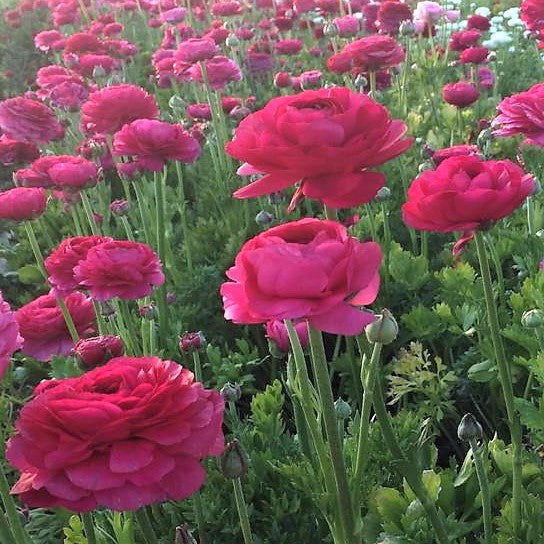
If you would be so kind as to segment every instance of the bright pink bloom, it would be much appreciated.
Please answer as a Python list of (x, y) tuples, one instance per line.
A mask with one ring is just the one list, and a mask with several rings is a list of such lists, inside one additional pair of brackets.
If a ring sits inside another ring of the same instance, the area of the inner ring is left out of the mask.
[(449, 158), (459, 156), (467, 156), (472, 155), (477, 156), (479, 153), (479, 148), (475, 145), (471, 145), (461, 144), (459, 145), (453, 146), (437, 150), (432, 154), (432, 159), (436, 166), (440, 165), (443, 161)]
[(219, 48), (212, 39), (206, 38), (191, 38), (180, 43), (174, 55), (177, 60), (187, 63), (193, 63), (213, 58), (219, 51)]
[(414, 180), (408, 192), (408, 200), (402, 207), (403, 220), (408, 225), (416, 229), (444, 232), (461, 231), (471, 231), (482, 228), (488, 228), (489, 224), (505, 217), (513, 212), (535, 189), (535, 179), (509, 160), (485, 161), (476, 156), (457, 156), (445, 160), (434, 170), (427, 170)]
[(403, 21), (411, 21), (412, 17), (412, 11), (409, 5), (403, 2), (395, 0), (387, 0), (381, 3), (377, 15), (377, 21), (380, 31), (386, 33), (393, 35), (398, 35), (400, 26)]
[(156, 357), (118, 357), (80, 377), (42, 382), (35, 390), (35, 398), (24, 406), (15, 425), (17, 432), (9, 441), (6, 453), (9, 462), (21, 471), (21, 476), (11, 491), (29, 506), (50, 508), (62, 506), (78, 513), (103, 507), (116, 511), (132, 511), (153, 503), (184, 499), (197, 491), (205, 480), (205, 472), (200, 462), (204, 457), (220, 455), (224, 447), (222, 428), (224, 401), (217, 391), (204, 389), (191, 372), (172, 361), (163, 361)]
[(460, 82), (444, 85), (443, 90), (443, 97), (446, 102), (454, 106), (461, 108), (466, 107), (477, 101), (479, 97), (479, 92), (477, 88), (474, 84), (468, 82), (460, 81)]
[(541, 0), (523, 0), (521, 4), (521, 18), (524, 22), (528, 30), (535, 32), (538, 32), (544, 29), (544, 5)]
[(8, 303), (4, 301), (1, 290), (0, 293), (0, 380), (1, 380), (10, 362), (12, 354), (22, 346), (23, 340), (19, 333), (19, 327), (15, 319), (15, 315), (12, 311)]
[(477, 73), (478, 85), (482, 88), (486, 90), (492, 89), (495, 83), (495, 75), (493, 71), (485, 66), (478, 67)]
[(489, 50), (485, 47), (470, 47), (462, 51), (460, 55), (460, 62), (463, 64), (480, 64), (485, 63), (489, 54)]
[(456, 51), (462, 51), (470, 47), (476, 46), (479, 42), (481, 38), (481, 33), (477, 30), (462, 30), (452, 34), (450, 38), (449, 46), (451, 50)]
[(111, 57), (111, 56), (103, 54), (86, 54), (79, 57), (77, 63), (72, 69), (87, 78), (94, 77), (96, 71), (100, 69), (104, 75), (107, 74), (120, 67), (120, 61)]
[[(228, 83), (234, 81), (240, 81), (242, 78), (242, 72), (236, 63), (227, 57), (218, 55), (209, 60), (203, 61), (206, 69), (208, 82), (211, 88), (216, 90), (221, 89)], [(189, 69), (189, 73), (194, 80), (203, 83), (202, 73), (200, 64), (195, 64)]]
[(64, 54), (73, 53), (80, 55), (90, 53), (101, 54), (105, 52), (104, 44), (95, 34), (83, 32), (73, 34), (66, 39), (64, 50)]
[(13, 139), (41, 143), (46, 143), (53, 140), (61, 139), (64, 135), (64, 128), (59, 121), (51, 108), (37, 101), (21, 97), (15, 97), (0, 102), (0, 129), (7, 135)]
[(162, 169), (166, 161), (175, 160), (187, 163), (193, 162), (200, 156), (201, 150), (199, 143), (179, 124), (173, 124), (155, 120), (139, 119), (125, 126), (114, 135), (114, 155), (129, 156), (134, 158), (138, 168), (157, 172)]
[(64, 296), (79, 288), (79, 283), (74, 277), (74, 267), (81, 261), (85, 259), (89, 250), (95, 246), (107, 242), (113, 241), (111, 237), (93, 236), (77, 236), (64, 239), (56, 249), (45, 259), (44, 264), (46, 270), (48, 274), (48, 281), (52, 288), (52, 293), (58, 296)]
[(212, 120), (212, 114), (210, 105), (206, 103), (196, 103), (188, 105), (187, 110), (187, 114), (190, 118), (194, 119), (207, 120)]
[(111, 335), (98, 336), (80, 339), (73, 348), (73, 353), (77, 358), (81, 366), (88, 370), (104, 364), (114, 357), (121, 357), (124, 353), (124, 346), (120, 337)]
[(296, 39), (283, 39), (285, 40), (280, 40), (276, 42), (275, 47), (275, 51), (280, 54), (290, 55), (294, 55), (298, 53), (302, 50), (304, 44), (303, 44), (302, 40)]
[(245, 243), (236, 258), (234, 266), (226, 272), (231, 281), (223, 284), (221, 288), (225, 311), (225, 318), (239, 324), (265, 323), (270, 320), (297, 319), (307, 319), (310, 324), (318, 329), (329, 333), (350, 335), (359, 334), (365, 326), (374, 320), (373, 314), (359, 308), (373, 302), (377, 296), (379, 285), (379, 271), (382, 255), (379, 245), (373, 242), (362, 243), (350, 236), (344, 226), (335, 222), (307, 218), (269, 229)]
[(84, 103), (81, 109), (81, 124), (85, 132), (94, 133), (99, 132), (111, 134), (121, 129), (123, 125), (138, 119), (155, 119), (160, 115), (155, 99), (142, 88), (131, 84), (110, 86), (91, 93), (87, 102)]
[[(285, 323), (280, 320), (272, 320), (266, 322), (266, 337), (274, 343), (280, 351), (285, 353), (289, 351), (291, 345), (287, 329)], [(294, 324), (294, 328), (297, 335), (303, 348), (307, 347), (309, 343), (308, 328), (306, 321), (301, 321)]]
[(31, 162), (40, 156), (40, 151), (36, 144), (29, 142), (14, 140), (3, 134), (0, 138), (0, 163), (6, 166), (10, 166), (14, 164), (22, 164)]
[(338, 30), (338, 35), (342, 37), (351, 36), (356, 35), (360, 30), (360, 24), (359, 19), (353, 16), (347, 15), (346, 16), (340, 17), (333, 19), (334, 24)]
[(511, 96), (504, 99), (497, 107), (498, 113), (497, 117), (493, 120), (492, 125), (494, 129), (494, 134), (501, 136), (505, 136), (524, 135), (529, 143), (533, 145), (544, 146), (544, 83), (539, 83), (528, 90)]
[[(48, 362), (54, 355), (69, 356), (74, 344), (65, 322), (62, 312), (57, 303), (55, 296), (48, 294), (39, 297), (20, 308), (15, 314), (19, 327), (20, 333), (24, 340), (22, 353), (41, 361)], [(83, 336), (93, 331), (96, 317), (94, 307), (91, 299), (86, 297), (81, 293), (76, 292), (67, 296), (64, 300), (79, 335)]]
[(231, 16), (239, 14), (242, 12), (242, 7), (240, 3), (236, 0), (224, 0), (219, 2), (213, 3), (211, 9), (211, 13), (215, 16)]
[(36, 48), (42, 51), (47, 52), (53, 47), (53, 44), (64, 38), (58, 30), (46, 30), (38, 33), (34, 38), (34, 43)]
[(47, 197), (44, 188), (31, 188), (17, 187), (0, 192), (0, 219), (5, 220), (22, 221), (34, 219), (42, 215), (47, 206)]
[(153, 287), (164, 283), (165, 279), (161, 269), (161, 264), (157, 256), (150, 247), (143, 243), (128, 241), (115, 240), (96, 245), (88, 250), (86, 257), (77, 264), (74, 269), (74, 277), (81, 288), (88, 289), (90, 294), (94, 299), (103, 301), (118, 297), (125, 300), (137, 299), (151, 294)]
[(187, 14), (187, 9), (183, 7), (177, 7), (161, 12), (161, 21), (169, 23), (176, 23), (180, 22), (184, 20)]
[(236, 130), (234, 139), (226, 145), (226, 150), (229, 155), (246, 162), (237, 172), (241, 175), (265, 173), (264, 177), (236, 191), (233, 196), (244, 198), (259, 196), (282, 190), (300, 181), (302, 195), (320, 200), (329, 206), (339, 208), (355, 206), (371, 200), (384, 183), (383, 174), (367, 170), (399, 155), (411, 146), (412, 140), (404, 137), (406, 126), (402, 121), (391, 119), (386, 108), (365, 95), (353, 92), (346, 88), (334, 87), (329, 89), (309, 90), (293, 96), (284, 96), (272, 99), (264, 108), (243, 119)]

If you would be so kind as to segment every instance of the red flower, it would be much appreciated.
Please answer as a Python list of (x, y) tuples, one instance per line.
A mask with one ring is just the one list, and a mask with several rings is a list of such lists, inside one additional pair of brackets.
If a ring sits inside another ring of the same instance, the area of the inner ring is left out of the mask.
[(485, 62), (489, 54), (489, 50), (485, 47), (469, 47), (461, 52), (460, 57), (460, 62), (463, 64), (480, 64)]
[(124, 351), (124, 344), (119, 336), (106, 335), (80, 339), (73, 348), (73, 353), (77, 358), (81, 366), (86, 369), (90, 369), (104, 364), (111, 359), (123, 355)]
[(220, 50), (212, 39), (206, 38), (191, 38), (180, 43), (174, 55), (177, 60), (187, 63), (193, 63), (212, 58)]
[(528, 30), (538, 32), (544, 29), (544, 5), (541, 0), (523, 0), (521, 4), (521, 18), (524, 22)]
[(0, 162), (5, 166), (10, 166), (14, 164), (20, 163), (22, 164), (31, 162), (40, 156), (40, 150), (34, 143), (22, 141), (14, 140), (3, 134), (0, 138)]
[(85, 259), (79, 261), (74, 270), (74, 277), (80, 286), (89, 290), (90, 294), (94, 299), (103, 301), (116, 297), (127, 300), (141, 298), (151, 294), (153, 286), (162, 285), (165, 279), (161, 269), (161, 265), (157, 256), (150, 247), (143, 243), (128, 241), (113, 240), (93, 246), (88, 250)]
[(79, 282), (74, 279), (74, 268), (80, 261), (86, 259), (88, 250), (97, 245), (114, 240), (110, 237), (94, 236), (77, 236), (64, 239), (61, 243), (44, 261), (44, 266), (49, 276), (48, 281), (52, 288), (53, 295), (64, 296), (75, 290), (79, 287)]
[(480, 15), (475, 14), (468, 17), (467, 22), (467, 29), (470, 30), (476, 29), (474, 30), (486, 31), (490, 29), (491, 25), (490, 21), (487, 17)]
[(5, 220), (23, 221), (33, 219), (43, 214), (47, 205), (46, 191), (42, 188), (28, 188), (18, 187), (0, 192), (0, 219)]
[(451, 36), (449, 44), (450, 49), (454, 51), (462, 51), (467, 48), (475, 46), (479, 43), (481, 36), (480, 31), (472, 29), (474, 30), (464, 30), (453, 33)]
[[(20, 308), (15, 314), (19, 327), (20, 333), (24, 340), (22, 352), (26, 355), (41, 361), (49, 361), (54, 355), (69, 356), (74, 344), (67, 327), (61, 310), (57, 303), (55, 296), (48, 294), (39, 297)], [(71, 293), (64, 300), (79, 335), (82, 336), (94, 330), (95, 318), (95, 310), (91, 299), (86, 297), (81, 293)]]
[(155, 119), (160, 115), (155, 99), (142, 88), (134, 85), (124, 84), (103, 88), (90, 94), (88, 101), (84, 103), (81, 109), (81, 125), (86, 132), (94, 133), (98, 132), (113, 133), (121, 129), (124, 124), (129, 123), (137, 119)]
[(64, 137), (64, 129), (53, 112), (48, 106), (30, 99), (19, 97), (15, 97), (0, 102), (0, 128), (8, 136), (13, 139), (40, 143), (44, 143)]
[(24, 406), (15, 425), (17, 432), (9, 441), (6, 455), (11, 464), (22, 472), (12, 491), (30, 506), (47, 508), (61, 506), (77, 512), (90, 511), (100, 506), (117, 511), (131, 511), (156, 502), (184, 499), (197, 491), (204, 482), (205, 472), (200, 463), (204, 457), (220, 455), (224, 447), (224, 438), (221, 430), (224, 402), (218, 392), (204, 389), (201, 383), (195, 382), (191, 372), (172, 361), (163, 361), (156, 357), (118, 357), (80, 377), (42, 382), (35, 390), (35, 398)]
[(285, 40), (280, 40), (275, 44), (275, 48), (276, 52), (280, 54), (293, 55), (299, 53), (302, 49), (304, 44), (303, 44), (302, 40), (296, 39), (283, 39)]
[(479, 151), (478, 147), (475, 145), (470, 145), (463, 144), (454, 146), (437, 150), (432, 154), (432, 159), (436, 166), (440, 165), (443, 161), (449, 158), (459, 156), (478, 155)]
[(453, 84), (448, 84), (443, 87), (443, 97), (446, 102), (460, 108), (466, 107), (477, 101), (479, 97), (479, 92), (476, 86), (471, 83), (461, 81)]
[(309, 90), (293, 96), (283, 96), (270, 100), (264, 108), (243, 119), (235, 132), (235, 138), (225, 146), (228, 154), (246, 162), (237, 172), (242, 175), (264, 173), (264, 177), (235, 192), (234, 197), (245, 198), (259, 196), (282, 190), (298, 181), (302, 181), (300, 191), (306, 197), (319, 199), (327, 205), (338, 208), (355, 206), (371, 200), (384, 183), (384, 175), (367, 170), (397, 156), (410, 147), (412, 140), (403, 137), (407, 129), (402, 121), (391, 119), (386, 108), (364, 95), (353, 92), (346, 88), (334, 87), (329, 89)]
[(408, 4), (394, 0), (386, 0), (380, 4), (377, 16), (378, 26), (382, 32), (394, 35), (398, 34), (400, 25), (404, 21), (411, 21), (412, 17), (412, 10)]
[[(224, 56), (219, 55), (207, 60), (203, 61), (207, 74), (207, 79), (211, 88), (216, 90), (221, 89), (228, 83), (232, 81), (240, 81), (242, 78), (242, 74), (237, 64), (232, 60)], [(194, 81), (203, 83), (204, 81), (200, 64), (194, 64), (187, 70)]]
[(21, 347), (23, 340), (19, 333), (19, 327), (15, 318), (15, 314), (11, 310), (9, 304), (3, 300), (2, 292), (0, 290), (0, 381), (3, 376), (10, 362), (12, 354)]
[(458, 156), (444, 160), (435, 170), (427, 170), (414, 180), (408, 192), (408, 200), (402, 207), (403, 220), (408, 225), (416, 229), (445, 232), (460, 231), (470, 231), (488, 226), (490, 222), (495, 222), (513, 212), (534, 190), (535, 182), (532, 176), (524, 173), (521, 168), (508, 160), (494, 161), (483, 161), (475, 156)]
[(225, 0), (223, 1), (214, 3), (211, 8), (212, 14), (216, 16), (231, 16), (239, 14), (242, 12), (242, 6), (238, 1), (234, 0)]
[(524, 135), (527, 139), (527, 143), (540, 146), (544, 146), (544, 83), (540, 83), (532, 87), (528, 90), (511, 96), (506, 98), (499, 104), (497, 108), (499, 115), (493, 120), (494, 134), (502, 136)]
[(201, 150), (199, 143), (179, 124), (173, 124), (155, 120), (139, 119), (123, 127), (114, 137), (114, 154), (135, 157), (138, 168), (157, 172), (161, 170), (167, 160), (175, 160), (187, 163), (193, 162), (200, 156)]
[(373, 314), (357, 308), (375, 301), (379, 286), (379, 268), (382, 256), (380, 248), (375, 242), (362, 243), (348, 235), (346, 228), (339, 223), (308, 218), (271, 228), (245, 243), (236, 258), (234, 266), (227, 271), (227, 276), (233, 281), (224, 283), (221, 288), (225, 311), (225, 318), (241, 324), (264, 323), (270, 320), (297, 319), (307, 319), (310, 324), (325, 332), (350, 335), (359, 334), (366, 325), (374, 320)]

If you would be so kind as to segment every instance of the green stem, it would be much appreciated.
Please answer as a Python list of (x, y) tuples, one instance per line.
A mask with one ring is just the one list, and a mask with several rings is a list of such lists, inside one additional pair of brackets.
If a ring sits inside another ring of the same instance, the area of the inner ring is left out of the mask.
[(526, 198), (527, 221), (528, 231), (529, 236), (533, 236), (535, 233), (535, 214), (533, 198), (530, 196)]
[(145, 543), (146, 544), (157, 544), (157, 538), (153, 529), (151, 522), (147, 513), (144, 509), (139, 509), (134, 514), (137, 521), (140, 527)]
[(481, 493), (482, 501), (482, 506), (484, 529), (484, 544), (492, 544), (492, 527), (491, 504), (491, 500), (488, 481), (480, 449), (475, 439), (471, 439), (469, 442), (472, 452), (476, 471)]
[(87, 221), (92, 234), (95, 235), (99, 235), (99, 233), (89, 200), (85, 192), (81, 190), (80, 196), (84, 211), (87, 218)]
[(507, 361), (501, 336), (498, 315), (493, 293), (490, 270), (483, 235), (478, 230), (474, 236), (482, 278), (489, 327), (505, 403), (510, 431), (513, 451), (512, 460), (512, 515), (513, 533), (519, 540), (521, 525), (522, 459), (521, 432), (520, 421), (515, 409), (513, 389), (510, 370)]
[(96, 544), (97, 540), (96, 541), (96, 536), (94, 528), (94, 521), (91, 512), (81, 513), (80, 516), (82, 521), (87, 542), (87, 544)]
[[(10, 493), (10, 487), (3, 469), (0, 469), (0, 495), (4, 506), (9, 527), (8, 526), (7, 531), (12, 533), (14, 537), (12, 537), (14, 544), (30, 544), (32, 541), (26, 532), (23, 526), (13, 498)], [(2, 513), (0, 511), (0, 516), (5, 520)]]
[(238, 513), (243, 536), (244, 544), (253, 544), (253, 539), (251, 531), (248, 512), (241, 484), (241, 479), (238, 477), (233, 479), (233, 486), (236, 505)]
[(25, 221), (24, 224), (28, 239), (38, 267), (44, 279), (47, 279), (48, 275), (44, 267), (44, 260), (41, 251), (31, 224), (29, 221)]
[(7, 544), (18, 544), (14, 539), (7, 522), (4, 513), (0, 510), (0, 542)]
[[(355, 509), (359, 503), (363, 476), (368, 456), (368, 442), (370, 423), (370, 412), (373, 401), (377, 369), (378, 371), (381, 351), (383, 344), (379, 343), (375, 343), (373, 349), (371, 358), (368, 367), (362, 363), (360, 379), (364, 389), (361, 411), (355, 469), (353, 477), (354, 501)], [(360, 345), (361, 354), (363, 351)]]
[[(165, 166), (162, 176), (155, 175), (154, 183), (155, 193), (156, 217), (156, 233), (158, 249), (158, 255), (164, 269), (166, 269), (166, 241), (165, 234), (166, 230), (165, 217), (165, 212), (164, 191), (167, 173), (167, 169)], [(157, 290), (157, 303), (159, 316), (159, 333), (160, 347), (165, 348), (165, 343), (168, 336), (168, 307), (166, 299), (166, 286), (164, 282)]]
[(194, 372), (196, 381), (201, 382), (202, 384), (203, 375), (202, 371), (202, 367), (198, 350), (194, 350), (192, 356), (193, 354)]
[(180, 221), (184, 237), (183, 242), (188, 273), (191, 275), (193, 270), (191, 247), (189, 241), (189, 233), (190, 233), (187, 222), (184, 181), (180, 162), (176, 160), (175, 164), (178, 181), (178, 204), (180, 216)]
[(80, 337), (74, 322), (70, 313), (63, 298), (58, 296), (56, 299), (58, 305), (61, 310), (64, 320), (73, 342), (76, 343), (79, 341)]
[(326, 205), (324, 205), (324, 211), (325, 217), (327, 220), (338, 221), (338, 214), (337, 210)]
[(332, 461), (341, 517), (348, 543), (354, 542), (355, 523), (350, 491), (343, 456), (342, 444), (339, 436), (333, 396), (321, 332), (308, 324), (309, 338), (312, 366), (320, 402), (327, 441)]
[(421, 503), (435, 531), (438, 544), (448, 544), (449, 540), (444, 524), (440, 517), (433, 501), (422, 482), (420, 470), (416, 468), (417, 464), (404, 453), (396, 437), (390, 421), (390, 417), (386, 407), (381, 385), (378, 381), (375, 391), (373, 404), (377, 420), (380, 426), (384, 440), (392, 455), (394, 464), (397, 468), (398, 472), (403, 476), (414, 493)]
[(197, 491), (192, 498), (195, 517), (198, 530), (199, 544), (206, 544), (207, 536), (204, 527), (205, 526), (204, 521), (202, 498), (200, 492), (201, 491)]

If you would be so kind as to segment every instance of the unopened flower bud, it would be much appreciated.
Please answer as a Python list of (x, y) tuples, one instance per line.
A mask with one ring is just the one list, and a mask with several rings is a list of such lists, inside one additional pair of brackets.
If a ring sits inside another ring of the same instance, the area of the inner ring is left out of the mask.
[(542, 189), (540, 181), (535, 177), (534, 178), (534, 188), (532, 193), (531, 194), (531, 195), (535, 195), (541, 192)]
[(481, 440), (483, 436), (483, 430), (481, 425), (471, 413), (466, 413), (463, 417), (458, 427), (457, 432), (459, 439), (463, 441)]
[(385, 201), (390, 199), (391, 197), (391, 190), (387, 187), (382, 187), (376, 194), (375, 200), (380, 201)]
[(176, 302), (177, 297), (175, 293), (171, 292), (167, 292), (166, 295), (166, 300), (167, 304), (172, 304)]
[(337, 25), (333, 22), (328, 22), (330, 23), (326, 23), (323, 27), (323, 35), (329, 37), (334, 37), (339, 35), (339, 29)]
[(544, 312), (538, 309), (527, 310), (522, 316), (521, 321), (522, 326), (526, 328), (538, 328), (544, 325)]
[(177, 526), (175, 532), (175, 544), (197, 544), (197, 542), (189, 530), (187, 525)]
[(428, 143), (424, 143), (424, 145), (422, 147), (422, 152), (423, 156), (427, 159), (432, 158), (435, 152), (435, 148), (434, 150)]
[(106, 322), (110, 320), (111, 317), (115, 315), (115, 310), (111, 304), (110, 302), (106, 301), (100, 303), (100, 305), (101, 315)]
[(415, 25), (410, 21), (404, 21), (400, 24), (399, 29), (399, 33), (403, 36), (409, 36), (415, 33)]
[(367, 78), (363, 75), (359, 74), (355, 79), (354, 83), (361, 91), (362, 92), (367, 87), (369, 83)]
[(156, 318), (158, 314), (155, 304), (145, 304), (147, 305), (142, 305), (138, 310), (141, 317), (145, 319), (152, 320)]
[(235, 34), (231, 34), (226, 38), (225, 43), (227, 47), (236, 47), (240, 44), (240, 40), (237, 38)]
[(241, 390), (240, 386), (236, 383), (233, 384), (228, 381), (220, 390), (220, 394), (223, 399), (227, 402), (234, 402), (238, 401), (241, 397)]
[(369, 342), (374, 343), (388, 344), (392, 342), (397, 338), (398, 332), (398, 325), (395, 319), (388, 309), (383, 309), (380, 315), (379, 313), (375, 321), (365, 327), (365, 332)]
[(284, 196), (282, 192), (280, 191), (275, 191), (277, 192), (270, 193), (268, 196), (270, 204), (274, 205), (282, 203)]
[(279, 72), (275, 74), (274, 79), (274, 86), (277, 88), (287, 88), (291, 86), (291, 75), (286, 72)]
[(197, 332), (186, 332), (179, 337), (179, 348), (181, 352), (187, 353), (195, 351), (202, 349), (206, 346), (206, 340), (201, 330)]
[(352, 414), (352, 410), (349, 404), (341, 398), (339, 398), (334, 402), (334, 406), (336, 417), (338, 420), (342, 421), (348, 418)]
[(274, 220), (274, 216), (270, 213), (266, 211), (262, 210), (255, 216), (255, 221), (258, 225), (263, 226), (265, 226), (271, 224)]
[(251, 110), (248, 107), (244, 106), (236, 106), (230, 111), (229, 116), (231, 118), (235, 120), (239, 121), (251, 114)]
[(221, 471), (226, 478), (233, 479), (242, 477), (247, 473), (249, 462), (249, 458), (247, 453), (241, 445), (238, 440), (234, 439), (225, 446), (225, 449), (221, 457), (220, 462)]
[(418, 172), (421, 173), (427, 170), (433, 170), (434, 168), (434, 164), (430, 161), (425, 161), (419, 165), (418, 168)]
[(80, 339), (73, 348), (73, 354), (77, 357), (78, 361), (83, 368), (88, 369), (104, 364), (112, 358), (121, 356), (124, 352), (124, 347), (120, 336), (104, 335), (95, 337)]
[(173, 95), (169, 100), (168, 104), (170, 108), (171, 109), (176, 113), (183, 113), (187, 107), (187, 103), (178, 95)]
[(122, 216), (127, 214), (130, 208), (130, 204), (127, 200), (119, 199), (111, 202), (110, 206), (110, 210), (113, 215), (118, 216)]

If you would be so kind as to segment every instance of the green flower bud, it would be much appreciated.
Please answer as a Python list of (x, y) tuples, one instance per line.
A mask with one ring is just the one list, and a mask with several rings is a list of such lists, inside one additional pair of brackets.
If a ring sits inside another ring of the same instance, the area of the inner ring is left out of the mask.
[(541, 327), (544, 323), (544, 312), (538, 309), (527, 310), (522, 316), (521, 321), (522, 326), (526, 328), (536, 328)]
[(227, 382), (220, 390), (220, 394), (223, 399), (228, 402), (230, 401), (234, 402), (238, 401), (241, 397), (241, 390), (240, 385)]
[(227, 444), (220, 460), (220, 467), (221, 471), (226, 478), (233, 479), (242, 477), (247, 473), (249, 462), (249, 458), (246, 452), (237, 439), (235, 439)]
[(189, 530), (187, 525), (177, 526), (175, 532), (175, 544), (197, 544), (197, 542)]
[(385, 201), (390, 199), (391, 197), (391, 190), (387, 187), (382, 187), (377, 193), (375, 199), (379, 201)]
[(227, 47), (235, 47), (239, 45), (240, 44), (240, 40), (237, 38), (235, 34), (231, 34), (226, 38), (225, 43)]
[(483, 430), (481, 425), (471, 413), (466, 413), (463, 417), (458, 427), (457, 432), (459, 439), (467, 442), (473, 440), (481, 440), (483, 436)]
[(341, 398), (338, 398), (334, 403), (334, 407), (336, 416), (338, 420), (342, 421), (348, 418), (351, 414), (352, 410), (349, 404)]
[(374, 322), (366, 326), (365, 331), (368, 341), (374, 343), (388, 344), (394, 341), (398, 335), (398, 325), (395, 319), (388, 309), (383, 309)]

